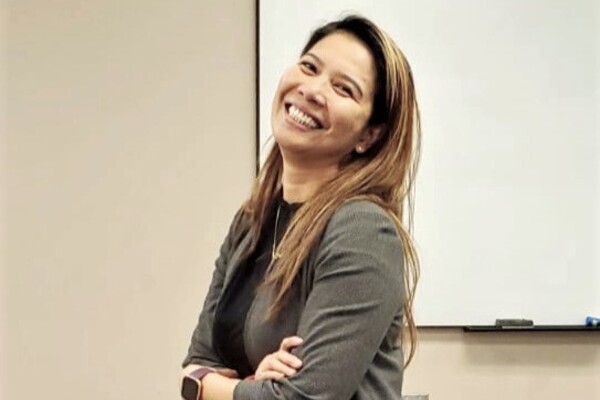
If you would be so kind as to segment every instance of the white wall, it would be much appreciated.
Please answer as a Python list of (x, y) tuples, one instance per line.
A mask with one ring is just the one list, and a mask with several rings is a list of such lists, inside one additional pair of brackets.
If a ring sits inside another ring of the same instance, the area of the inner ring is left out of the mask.
[[(1, 225), (8, 233), (3, 274), (0, 278), (0, 299), (7, 298), (8, 310), (0, 313), (0, 363), (10, 367), (0, 371), (1, 399), (20, 400), (38, 399), (61, 400), (177, 399), (176, 377), (205, 291), (220, 240), (233, 213), (248, 192), (254, 170), (254, 2), (213, 0), (176, 2), (120, 0), (85, 2), (70, 0), (14, 0), (9, 3), (9, 47), (2, 52), (9, 79), (0, 101), (8, 102), (7, 159), (0, 157), (0, 194), (7, 197), (7, 211)], [(419, 353), (406, 378), (406, 392), (430, 392), (433, 400), (599, 399), (600, 391), (600, 334), (549, 334), (471, 335), (449, 329), (422, 332)]]

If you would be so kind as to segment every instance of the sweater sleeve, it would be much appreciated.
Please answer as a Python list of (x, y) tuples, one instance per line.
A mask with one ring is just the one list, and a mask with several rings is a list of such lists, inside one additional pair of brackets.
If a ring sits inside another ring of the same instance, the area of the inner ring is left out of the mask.
[(240, 210), (236, 215), (229, 229), (228, 235), (226, 237), (220, 248), (219, 256), (216, 261), (209, 289), (199, 316), (198, 321), (191, 338), (191, 342), (186, 356), (181, 366), (185, 367), (190, 364), (196, 364), (219, 368), (224, 368), (223, 363), (215, 352), (212, 341), (213, 325), (215, 311), (223, 286), (230, 254), (234, 249), (240, 223), (242, 211)]
[(304, 339), (303, 345), (294, 351), (303, 362), (303, 366), (293, 377), (276, 381), (270, 380), (238, 383), (234, 393), (234, 400), (265, 399), (284, 399), (339, 400), (350, 399), (358, 389), (396, 315), (400, 312), (404, 300), (402, 279), (403, 265), (402, 246), (394, 225), (389, 216), (378, 206), (369, 202), (362, 201), (345, 204), (334, 214), (326, 229), (318, 250), (313, 286), (299, 323), (298, 335)]

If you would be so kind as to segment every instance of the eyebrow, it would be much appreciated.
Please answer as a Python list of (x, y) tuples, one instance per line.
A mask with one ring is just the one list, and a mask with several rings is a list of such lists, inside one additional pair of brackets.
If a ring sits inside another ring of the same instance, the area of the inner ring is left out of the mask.
[[(365, 96), (359, 84), (353, 79), (348, 75), (344, 73), (339, 73), (340, 76), (345, 80), (346, 80), (353, 85), (358, 92), (361, 98)], [(324, 64), (322, 60), (317, 56), (313, 53), (309, 52), (304, 55), (312, 57), (317, 62), (322, 65)]]

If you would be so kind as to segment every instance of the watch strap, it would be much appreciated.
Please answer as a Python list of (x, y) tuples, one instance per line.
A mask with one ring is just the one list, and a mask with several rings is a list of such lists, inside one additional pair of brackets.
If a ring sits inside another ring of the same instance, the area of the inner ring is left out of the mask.
[(187, 374), (187, 375), (196, 379), (200, 382), (206, 375), (210, 373), (217, 372), (214, 368), (206, 367), (201, 367), (197, 369)]

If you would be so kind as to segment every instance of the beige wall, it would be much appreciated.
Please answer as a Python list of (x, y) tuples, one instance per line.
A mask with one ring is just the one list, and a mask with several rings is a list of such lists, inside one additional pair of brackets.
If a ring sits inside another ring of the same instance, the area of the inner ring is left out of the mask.
[(8, 142), (8, 279), (1, 284), (9, 296), (8, 323), (2, 326), (9, 339), (1, 355), (10, 366), (5, 378), (9, 385), (6, 399), (88, 399), (93, 400), (176, 399), (178, 371), (207, 285), (216, 251), (236, 208), (247, 194), (254, 171), (254, 2), (226, 1), (99, 0), (15, 0), (10, 2), (9, 46), (7, 54), (9, 119)]
[[(9, 234), (0, 260), (5, 262), (1, 281), (0, 312), (0, 356), (1, 398), (15, 400), (36, 399), (176, 399), (178, 365), (184, 355), (197, 312), (205, 292), (217, 248), (234, 210), (248, 193), (254, 169), (254, 1), (159, 1), (109, 0), (90, 2), (71, 0), (13, 0), (9, 2), (9, 45), (2, 53), (2, 67), (8, 70), (8, 86), (0, 100), (8, 103), (8, 124), (5, 141), (8, 158), (2, 157), (0, 205), (6, 195), (7, 212), (0, 215), (2, 226)], [(474, 335), (450, 329), (422, 332), (419, 355), (407, 375), (406, 392), (430, 392), (433, 399), (600, 399), (600, 334), (544, 334)]]
[(6, 386), (5, 382), (6, 374), (6, 347), (6, 326), (8, 322), (6, 314), (6, 283), (7, 281), (5, 276), (6, 264), (5, 260), (6, 256), (6, 209), (5, 205), (6, 193), (6, 182), (5, 184), (7, 154), (6, 149), (6, 98), (5, 94), (6, 78), (6, 65), (4, 56), (6, 52), (6, 31), (7, 15), (4, 1), (0, 0), (0, 399), (6, 399)]
[(458, 329), (428, 329), (421, 332), (417, 358), (407, 371), (405, 393), (430, 393), (431, 400), (483, 400), (528, 400), (532, 399), (555, 400), (600, 400), (600, 335), (596, 333), (495, 333), (464, 333)]

